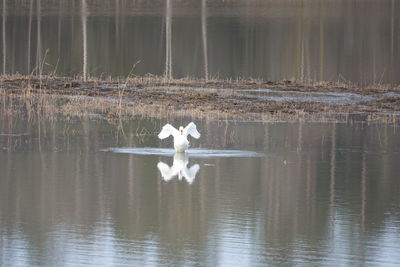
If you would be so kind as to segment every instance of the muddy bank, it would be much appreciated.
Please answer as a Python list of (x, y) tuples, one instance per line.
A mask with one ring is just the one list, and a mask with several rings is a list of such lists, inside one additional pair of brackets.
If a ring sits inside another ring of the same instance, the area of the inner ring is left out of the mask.
[(10, 112), (16, 106), (21, 110), (45, 114), (50, 113), (57, 113), (76, 116), (95, 115), (111, 119), (126, 116), (144, 115), (161, 117), (173, 115), (183, 115), (195, 117), (217, 117), (270, 120), (344, 120), (353, 115), (362, 120), (395, 121), (400, 113), (400, 87), (393, 87), (381, 85), (363, 87), (342, 83), (305, 83), (293, 81), (269, 82), (255, 80), (209, 81), (208, 82), (188, 79), (172, 80), (152, 76), (131, 78), (122, 80), (103, 80), (93, 79), (85, 82), (78, 79), (45, 76), (40, 79), (35, 76), (14, 76), (0, 76), (0, 87), (3, 107), (7, 106)]

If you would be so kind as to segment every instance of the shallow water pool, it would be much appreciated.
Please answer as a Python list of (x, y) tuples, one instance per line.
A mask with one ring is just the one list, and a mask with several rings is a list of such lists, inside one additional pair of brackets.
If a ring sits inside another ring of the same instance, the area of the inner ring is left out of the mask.
[[(0, 266), (35, 265), (60, 265), (119, 266), (140, 264), (253, 266), (269, 264), (276, 265), (322, 265), (395, 265), (400, 263), (400, 182), (398, 178), (400, 154), (400, 135), (397, 127), (389, 125), (368, 125), (360, 123), (261, 123), (255, 122), (195, 121), (202, 135), (199, 140), (191, 139), (191, 149), (186, 156), (176, 156), (171, 149), (173, 140), (158, 140), (156, 134), (166, 122), (152, 119), (123, 122), (119, 126), (105, 121), (75, 120), (67, 122), (42, 121), (38, 123), (3, 119), (0, 124)], [(174, 125), (186, 125), (190, 120), (176, 118), (168, 122)]]

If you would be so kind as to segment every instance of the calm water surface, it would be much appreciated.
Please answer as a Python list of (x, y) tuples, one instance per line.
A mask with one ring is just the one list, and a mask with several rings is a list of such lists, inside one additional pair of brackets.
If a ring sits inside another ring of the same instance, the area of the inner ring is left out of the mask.
[(203, 78), (218, 77), (223, 78), (250, 77), (277, 80), (296, 78), (302, 80), (307, 79), (337, 81), (350, 81), (358, 83), (400, 83), (400, 11), (400, 2), (396, 0), (282, 0), (278, 1), (262, 0), (162, 0), (135, 1), (119, 0), (108, 1), (86, 0), (2, 0), (0, 6), (1, 17), (0, 70), (4, 73), (57, 73), (61, 75), (108, 76), (143, 75), (149, 73), (178, 78), (188, 76)]
[[(0, 266), (40, 265), (59, 265), (129, 266), (144, 262), (148, 264), (251, 266), (270, 264), (329, 265), (399, 265), (400, 261), (400, 134), (398, 127), (383, 125), (317, 123), (275, 123), (196, 121), (203, 137), (190, 143), (196, 150), (185, 158), (170, 154), (171, 140), (158, 141), (156, 134), (166, 121), (142, 120), (111, 124), (105, 121), (33, 122), (3, 118), (0, 124)], [(208, 148), (221, 153), (219, 157), (196, 157), (196, 153), (203, 153)], [(173, 165), (180, 169), (185, 176), (162, 173)], [(257, 151), (258, 155), (242, 153), (234, 157), (225, 151)], [(189, 120), (176, 119), (170, 123), (186, 125)], [(116, 153), (108, 148), (125, 148), (125, 153)]]

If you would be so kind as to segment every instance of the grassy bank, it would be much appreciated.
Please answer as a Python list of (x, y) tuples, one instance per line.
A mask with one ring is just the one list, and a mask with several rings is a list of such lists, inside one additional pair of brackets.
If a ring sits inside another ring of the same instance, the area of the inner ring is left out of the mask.
[(400, 109), (400, 86), (373, 85), (362, 87), (349, 83), (315, 82), (305, 82), (291, 81), (271, 82), (259, 80), (213, 80), (205, 81), (187, 78), (183, 79), (168, 80), (163, 77), (151, 76), (102, 80), (94, 78), (84, 81), (78, 78), (46, 76), (41, 77), (16, 75), (8, 76), (0, 76), (1, 112), (4, 115), (18, 114), (22, 116), (57, 118), (60, 114), (64, 117), (89, 116), (112, 119), (134, 116), (166, 117), (171, 116), (189, 116), (197, 118), (257, 119), (267, 121), (327, 121), (331, 120), (344, 121), (353, 118), (364, 121), (397, 122)]

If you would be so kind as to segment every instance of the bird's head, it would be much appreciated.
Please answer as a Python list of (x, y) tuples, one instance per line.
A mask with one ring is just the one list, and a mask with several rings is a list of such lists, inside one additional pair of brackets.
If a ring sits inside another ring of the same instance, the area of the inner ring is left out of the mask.
[(180, 134), (183, 135), (183, 128), (184, 130), (183, 126), (180, 126), (179, 129)]

